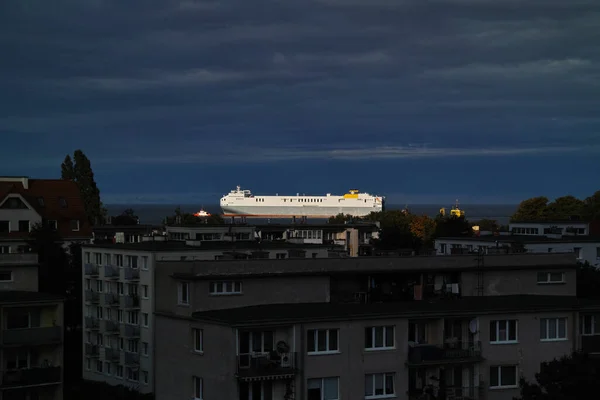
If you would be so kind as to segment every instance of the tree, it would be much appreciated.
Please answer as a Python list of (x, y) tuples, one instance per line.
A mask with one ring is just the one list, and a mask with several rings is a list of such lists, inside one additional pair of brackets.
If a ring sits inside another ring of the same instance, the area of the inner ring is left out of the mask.
[(139, 222), (139, 220), (135, 213), (133, 209), (130, 208), (125, 210), (118, 216), (112, 218), (112, 225), (117, 226), (126, 226), (137, 225)]
[(80, 150), (76, 150), (73, 155), (73, 161), (68, 154), (61, 166), (61, 178), (67, 180), (72, 180), (76, 182), (79, 189), (88, 219), (93, 224), (99, 223), (105, 219), (106, 211), (100, 199), (100, 192), (95, 181), (94, 175), (90, 161), (84, 153)]
[(600, 191), (596, 191), (593, 195), (585, 199), (582, 211), (582, 217), (587, 220), (600, 220)]
[(428, 246), (432, 245), (436, 227), (436, 221), (426, 215), (420, 216), (413, 216), (410, 222), (410, 231), (415, 237), (419, 238), (423, 245)]
[(348, 222), (352, 223), (360, 220), (360, 218), (359, 217), (355, 217), (349, 214), (347, 214), (339, 213), (338, 215), (332, 216), (328, 219), (328, 223), (331, 224), (344, 224)]
[(543, 196), (528, 199), (521, 202), (517, 210), (511, 218), (511, 221), (533, 221), (546, 220), (548, 213), (548, 198)]
[(438, 215), (435, 221), (436, 223), (435, 238), (444, 237), (457, 237), (472, 236), (472, 229), (471, 225), (468, 221), (464, 216), (446, 216)]
[(174, 215), (164, 218), (165, 225), (180, 225), (193, 226), (209, 224), (213, 224), (217, 225), (224, 224), (223, 218), (219, 215), (212, 215), (208, 217), (198, 217), (191, 213), (184, 213), (179, 206), (174, 211)]
[(520, 381), (521, 393), (521, 397), (514, 400), (576, 400), (589, 398), (591, 393), (597, 393), (600, 388), (600, 360), (580, 352), (576, 352), (569, 356), (563, 356), (562, 358), (547, 362), (542, 363), (540, 367), (540, 372), (535, 375), (536, 383), (530, 383), (523, 379)]
[(48, 225), (37, 224), (32, 227), (28, 240), (28, 244), (32, 252), (38, 253), (38, 260), (39, 266), (38, 271), (39, 291), (49, 293), (65, 296), (67, 291), (67, 283), (65, 280), (65, 274), (69, 261), (68, 255), (66, 249), (62, 246), (63, 241), (59, 234)]
[(411, 231), (410, 226), (413, 215), (405, 211), (399, 210), (391, 210), (389, 211), (373, 212), (364, 218), (368, 221), (379, 222), (381, 230), (378, 240), (372, 242), (376, 248), (384, 250), (393, 250), (410, 248), (417, 251), (421, 246), (421, 240), (413, 235)]
[(571, 195), (568, 195), (557, 198), (547, 206), (547, 218), (553, 220), (569, 220), (575, 217), (579, 219), (583, 213), (585, 202)]
[(61, 179), (66, 180), (75, 180), (74, 166), (70, 155), (67, 155), (61, 165)]
[(576, 289), (577, 297), (582, 298), (600, 299), (600, 292), (598, 289), (600, 286), (600, 269), (596, 268), (586, 261), (586, 262), (578, 264), (576, 278), (577, 285)]

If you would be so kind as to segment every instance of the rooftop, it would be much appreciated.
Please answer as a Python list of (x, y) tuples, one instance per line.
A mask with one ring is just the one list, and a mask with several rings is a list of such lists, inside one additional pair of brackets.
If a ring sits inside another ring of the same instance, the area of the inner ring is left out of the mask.
[(600, 243), (600, 236), (580, 235), (565, 235), (559, 238), (540, 235), (480, 235), (482, 236), (460, 237), (441, 237), (435, 240), (437, 241), (452, 240), (463, 241), (486, 242), (513, 243), (595, 243)]
[(445, 299), (430, 301), (411, 301), (391, 303), (354, 304), (316, 303), (276, 304), (214, 310), (194, 313), (193, 318), (202, 321), (237, 326), (260, 325), (271, 324), (275, 325), (305, 322), (400, 318), (426, 318), (491, 314), (511, 314), (525, 312), (576, 310), (581, 308), (600, 309), (600, 300), (592, 301), (585, 301), (572, 296), (512, 295), (514, 296), (484, 296), (466, 297), (451, 300)]
[[(377, 273), (427, 271), (464, 271), (479, 268), (476, 255), (449, 255), (445, 256), (376, 257), (296, 259), (286, 259), (282, 260), (272, 259), (234, 260), (212, 261), (159, 261), (159, 264), (176, 271), (182, 269), (175, 264), (186, 265), (186, 273), (174, 273), (173, 277), (179, 279), (193, 280), (212, 279), (218, 278), (276, 276), (285, 275), (327, 275), (339, 273)], [(528, 269), (576, 268), (577, 262), (574, 253), (540, 253), (526, 254), (485, 255), (485, 269)]]
[(17, 303), (18, 304), (26, 303), (45, 302), (51, 302), (62, 301), (65, 299), (62, 297), (57, 295), (37, 292), (29, 291), (20, 291), (0, 290), (0, 303), (5, 304)]

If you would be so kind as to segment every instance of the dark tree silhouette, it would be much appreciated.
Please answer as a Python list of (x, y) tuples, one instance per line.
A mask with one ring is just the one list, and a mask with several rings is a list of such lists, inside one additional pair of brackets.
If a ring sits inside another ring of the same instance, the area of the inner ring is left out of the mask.
[(117, 226), (129, 226), (138, 224), (139, 220), (135, 213), (133, 209), (130, 208), (125, 210), (118, 216), (112, 218), (112, 225)]
[(70, 155), (67, 155), (61, 165), (61, 179), (66, 180), (75, 180), (74, 166), (73, 163), (72, 159)]

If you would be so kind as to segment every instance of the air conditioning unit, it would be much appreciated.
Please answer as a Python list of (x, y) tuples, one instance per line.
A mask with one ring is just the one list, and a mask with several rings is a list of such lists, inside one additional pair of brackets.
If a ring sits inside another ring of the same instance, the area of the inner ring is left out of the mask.
[(281, 356), (281, 361), (280, 363), (281, 367), (286, 368), (292, 367), (291, 366), (292, 362), (291, 357), (289, 353), (282, 353)]

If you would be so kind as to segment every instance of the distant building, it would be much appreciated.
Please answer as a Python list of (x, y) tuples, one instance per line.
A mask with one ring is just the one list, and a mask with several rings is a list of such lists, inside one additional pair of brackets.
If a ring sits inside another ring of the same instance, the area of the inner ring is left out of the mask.
[(87, 218), (79, 190), (75, 182), (66, 180), (42, 179), (30, 179), (26, 177), (0, 177), (0, 253), (19, 253), (27, 251), (27, 241), (33, 227), (37, 224), (45, 224), (58, 233), (65, 242), (78, 241), (89, 241), (92, 236), (92, 230)]
[(516, 252), (541, 253), (557, 253), (572, 252), (579, 261), (587, 262), (596, 267), (600, 267), (600, 234), (595, 223), (576, 221), (550, 222), (514, 222), (509, 225), (509, 232), (498, 234), (481, 234), (470, 237), (442, 237), (435, 240), (436, 254), (441, 255), (462, 254), (483, 252), (487, 254), (496, 253), (512, 253)]
[(38, 293), (38, 260), (36, 254), (2, 253), (0, 257), (0, 313), (3, 322), (0, 337), (0, 359), (1, 363), (0, 388), (0, 399), (38, 399), (59, 400), (63, 399), (63, 308), (63, 298), (55, 295)]

